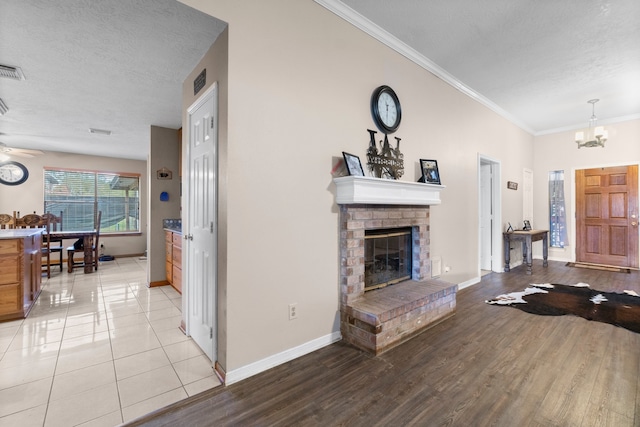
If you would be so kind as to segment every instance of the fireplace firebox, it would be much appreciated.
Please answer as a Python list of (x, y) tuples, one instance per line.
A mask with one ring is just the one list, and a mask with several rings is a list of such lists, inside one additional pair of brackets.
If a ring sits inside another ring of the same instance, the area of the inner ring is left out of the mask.
[(405, 228), (365, 230), (365, 255), (364, 259), (365, 269), (365, 291), (377, 289), (406, 280), (411, 279), (412, 265), (412, 230), (409, 226)]

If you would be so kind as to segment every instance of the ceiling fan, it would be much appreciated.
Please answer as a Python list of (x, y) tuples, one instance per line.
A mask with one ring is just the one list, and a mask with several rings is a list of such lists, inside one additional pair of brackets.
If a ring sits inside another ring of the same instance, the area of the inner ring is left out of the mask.
[(0, 142), (0, 154), (3, 154), (7, 156), (14, 156), (27, 158), (31, 158), (37, 155), (45, 154), (39, 150), (16, 148), (7, 146), (4, 142)]

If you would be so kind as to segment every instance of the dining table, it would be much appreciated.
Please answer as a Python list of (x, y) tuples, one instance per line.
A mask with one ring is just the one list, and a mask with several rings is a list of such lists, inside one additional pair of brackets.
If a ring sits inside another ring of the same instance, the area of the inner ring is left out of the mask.
[[(84, 273), (91, 273), (94, 271), (93, 266), (93, 262), (94, 252), (92, 248), (94, 240), (97, 234), (97, 230), (68, 231), (50, 231), (49, 234), (51, 239), (83, 239), (84, 263)], [(71, 257), (68, 261), (68, 271), (70, 274), (73, 270), (73, 260)]]

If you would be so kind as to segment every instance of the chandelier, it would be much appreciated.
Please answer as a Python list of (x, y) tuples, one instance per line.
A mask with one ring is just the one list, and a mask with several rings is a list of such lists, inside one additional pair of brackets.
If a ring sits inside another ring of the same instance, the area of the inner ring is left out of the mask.
[(597, 126), (597, 118), (595, 114), (595, 105), (600, 99), (592, 99), (587, 102), (592, 104), (592, 115), (589, 120), (588, 128), (583, 131), (575, 132), (575, 141), (577, 144), (579, 149), (582, 147), (592, 148), (590, 147), (604, 147), (606, 141), (608, 137), (608, 132), (601, 126)]

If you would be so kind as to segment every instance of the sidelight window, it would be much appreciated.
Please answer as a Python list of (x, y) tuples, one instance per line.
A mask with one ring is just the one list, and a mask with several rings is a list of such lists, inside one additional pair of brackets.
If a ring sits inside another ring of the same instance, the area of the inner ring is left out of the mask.
[(550, 246), (554, 247), (562, 248), (567, 245), (566, 215), (564, 189), (564, 171), (560, 170), (549, 172), (549, 207), (550, 229)]

